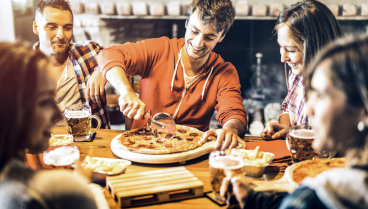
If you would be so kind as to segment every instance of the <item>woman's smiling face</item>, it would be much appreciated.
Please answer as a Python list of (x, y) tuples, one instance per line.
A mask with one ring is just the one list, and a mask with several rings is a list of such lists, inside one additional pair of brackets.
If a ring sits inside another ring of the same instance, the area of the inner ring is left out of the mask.
[(285, 23), (278, 28), (278, 33), (277, 31), (278, 36), (277, 40), (280, 47), (281, 61), (282, 62), (287, 64), (290, 68), (293, 74), (298, 75), (302, 75), (303, 69), (303, 59), (302, 52), (298, 47), (295, 41), (289, 35), (291, 31), (290, 30), (289, 28)]

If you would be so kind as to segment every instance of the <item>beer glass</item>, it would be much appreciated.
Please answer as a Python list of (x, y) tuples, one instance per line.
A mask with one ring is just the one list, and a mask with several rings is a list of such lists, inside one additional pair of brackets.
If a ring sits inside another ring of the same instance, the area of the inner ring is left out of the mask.
[(80, 153), (78, 147), (74, 145), (58, 145), (56, 146), (50, 146), (45, 152), (44, 150), (43, 159), (45, 164), (47, 165), (58, 166), (62, 166), (68, 168), (73, 164), (75, 160), (79, 159), (80, 155)]
[[(66, 123), (67, 121), (67, 128), (68, 134), (74, 135), (73, 136), (74, 141), (89, 141), (91, 140), (91, 136), (99, 129), (101, 125), (101, 121), (99, 117), (96, 116), (91, 114), (91, 107), (87, 104), (73, 104), (75, 105), (70, 105), (66, 107), (64, 112)], [(91, 127), (91, 123), (92, 119), (97, 119), (98, 123), (97, 127), (92, 132)]]
[(244, 167), (244, 160), (242, 157), (238, 156), (233, 156), (229, 154), (231, 150), (223, 150), (219, 151), (215, 151), (211, 152), (209, 159), (210, 171), (210, 181), (213, 193), (215, 198), (220, 201), (225, 202), (225, 199), (220, 196), (220, 188), (222, 184), (222, 182), (225, 177), (226, 176), (225, 171), (231, 170), (237, 173), (239, 173), (243, 174), (242, 168)]
[(301, 161), (314, 159), (318, 158), (319, 154), (319, 152), (315, 151), (312, 147), (312, 143), (315, 138), (316, 138), (315, 133), (311, 126), (307, 125), (298, 125), (300, 126), (295, 126), (291, 127), (288, 135), (286, 138), (286, 144), (289, 150), (291, 155), (291, 159), (293, 163), (296, 163)]

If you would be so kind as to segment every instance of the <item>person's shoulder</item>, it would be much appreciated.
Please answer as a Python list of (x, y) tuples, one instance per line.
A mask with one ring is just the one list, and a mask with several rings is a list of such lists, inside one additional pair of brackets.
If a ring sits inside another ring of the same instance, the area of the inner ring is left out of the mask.
[(54, 170), (50, 171), (40, 171), (35, 173), (29, 186), (36, 191), (48, 202), (53, 202), (57, 204), (63, 205), (63, 208), (96, 208), (96, 204), (94, 200), (94, 197), (90, 189), (84, 179), (78, 176), (74, 175), (71, 171), (61, 170)]
[(324, 205), (318, 197), (315, 190), (305, 186), (303, 186), (294, 191), (294, 192), (285, 198), (284, 199), (281, 204), (279, 208), (282, 209), (298, 208), (299, 209), (307, 209), (311, 208), (318, 209), (326, 209), (325, 205)]
[(43, 203), (42, 199), (33, 197), (34, 194), (32, 190), (30, 190), (24, 182), (16, 180), (17, 179), (7, 178), (7, 179), (1, 182), (0, 183), (0, 208), (15, 209), (35, 208), (36, 209), (43, 208), (47, 208)]
[(213, 66), (214, 68), (218, 68), (220, 70), (225, 70), (236, 71), (236, 69), (234, 65), (230, 62), (225, 61), (220, 55), (212, 51), (209, 58), (208, 63), (209, 66)]
[(175, 43), (175, 41), (173, 42), (174, 39), (171, 39), (165, 36), (161, 36), (163, 37), (156, 38), (152, 38), (143, 40), (142, 42), (143, 42), (147, 43), (161, 46), (165, 45), (170, 44), (170, 45)]
[(80, 178), (80, 177), (73, 174), (73, 172), (66, 170), (42, 170), (44, 171), (39, 171), (34, 174), (32, 180), (32, 186), (34, 186), (48, 190), (49, 189), (53, 190), (51, 189), (54, 187), (60, 190), (76, 187), (79, 187), (80, 189), (84, 189), (88, 188), (88, 186), (84, 179)]
[(99, 43), (92, 41), (87, 40), (80, 43), (71, 43), (71, 47), (79, 50), (80, 51), (87, 51), (85, 52), (96, 51), (97, 53), (103, 48)]
[(56, 204), (61, 208), (67, 208), (71, 209), (78, 208), (96, 208), (96, 204), (93, 195), (88, 186), (80, 177), (74, 176), (72, 172), (60, 170), (48, 171), (34, 171), (30, 169), (18, 160), (13, 160), (1, 171), (0, 182), (0, 208), (49, 208), (50, 204)]

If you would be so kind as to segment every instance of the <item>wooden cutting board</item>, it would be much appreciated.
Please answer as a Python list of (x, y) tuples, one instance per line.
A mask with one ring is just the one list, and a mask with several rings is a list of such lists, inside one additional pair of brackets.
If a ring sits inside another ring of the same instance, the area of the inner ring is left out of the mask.
[(159, 155), (145, 154), (137, 153), (129, 151), (119, 148), (118, 141), (120, 135), (117, 135), (111, 142), (110, 146), (113, 153), (117, 156), (121, 158), (129, 160), (134, 162), (154, 164), (159, 164), (176, 163), (178, 162), (183, 163), (188, 160), (194, 159), (206, 154), (210, 153), (214, 149), (215, 141), (207, 142), (200, 147), (195, 149), (184, 152), (177, 153), (171, 154), (163, 154)]
[(106, 178), (106, 187), (120, 207), (128, 207), (145, 205), (165, 202), (204, 196), (203, 195), (203, 183), (191, 173), (183, 167), (175, 167), (177, 168), (172, 168), (128, 174), (124, 174), (117, 176), (111, 176)]

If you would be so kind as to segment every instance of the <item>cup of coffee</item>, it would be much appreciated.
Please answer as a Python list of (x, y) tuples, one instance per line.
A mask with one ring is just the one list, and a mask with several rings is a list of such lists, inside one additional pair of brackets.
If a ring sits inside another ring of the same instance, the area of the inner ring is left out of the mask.
[(214, 196), (218, 201), (225, 202), (225, 199), (220, 196), (220, 190), (223, 180), (226, 176), (225, 171), (231, 170), (237, 173), (239, 173), (243, 174), (244, 160), (242, 157), (238, 156), (233, 156), (229, 154), (229, 150), (222, 150), (220, 151), (215, 151), (211, 152), (209, 159), (210, 171), (210, 180), (212, 191), (214, 195)]
[(294, 126), (290, 128), (288, 136), (286, 138), (286, 144), (289, 150), (291, 155), (291, 159), (293, 163), (296, 163), (301, 161), (314, 159), (318, 158), (319, 154), (319, 152), (315, 151), (312, 147), (312, 143), (313, 141), (316, 137), (315, 133), (311, 126), (307, 125), (301, 125), (297, 126)]
[[(73, 136), (74, 141), (90, 141), (92, 137), (91, 136), (99, 129), (101, 125), (101, 121), (99, 117), (91, 114), (91, 107), (87, 104), (73, 104), (75, 105), (70, 105), (66, 107), (64, 111), (65, 119), (67, 123), (67, 128), (68, 134), (74, 135)], [(92, 131), (91, 128), (92, 123), (92, 119), (96, 119), (98, 123), (97, 127)]]

